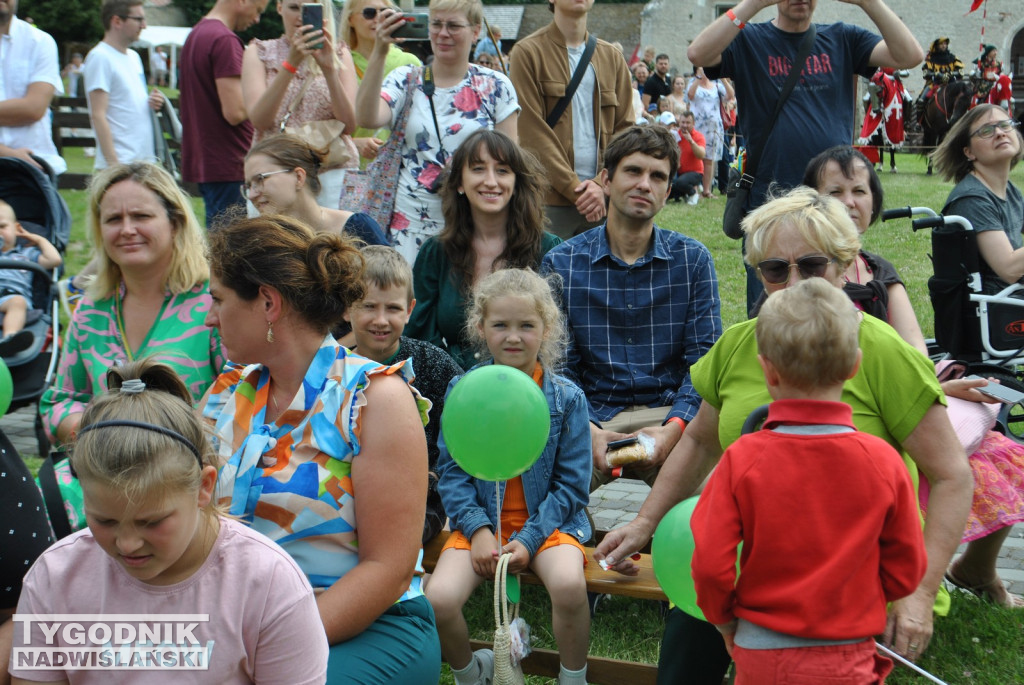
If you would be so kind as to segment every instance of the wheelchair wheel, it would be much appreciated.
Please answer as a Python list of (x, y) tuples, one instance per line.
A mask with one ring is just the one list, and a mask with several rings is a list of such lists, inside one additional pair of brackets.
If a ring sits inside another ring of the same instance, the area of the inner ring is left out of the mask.
[[(1011, 439), (1024, 445), (1024, 406), (1020, 403), (1014, 404), (1004, 404), (998, 413), (996, 429), (1002, 432)], [(974, 368), (970, 371), (984, 377), (990, 377), (999, 380), (1001, 384), (1019, 391), (1024, 392), (1024, 382), (1018, 377), (1008, 370), (996, 367)]]

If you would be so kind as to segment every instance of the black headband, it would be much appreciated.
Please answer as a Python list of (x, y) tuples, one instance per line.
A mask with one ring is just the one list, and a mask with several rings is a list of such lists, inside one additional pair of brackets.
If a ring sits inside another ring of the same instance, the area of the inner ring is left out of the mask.
[(185, 437), (179, 433), (165, 427), (149, 423), (127, 420), (108, 420), (94, 423), (82, 428), (78, 433), (79, 437), (85, 433), (96, 429), (108, 427), (134, 427), (159, 433), (178, 441), (186, 446), (195, 456), (199, 464), (201, 471), (204, 467), (201, 455), (195, 445)]

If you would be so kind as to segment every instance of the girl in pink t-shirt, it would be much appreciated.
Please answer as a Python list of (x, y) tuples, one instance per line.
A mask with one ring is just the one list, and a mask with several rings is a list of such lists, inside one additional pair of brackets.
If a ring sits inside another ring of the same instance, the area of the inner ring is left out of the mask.
[(81, 483), (88, 528), (61, 540), (44, 552), (27, 574), (15, 619), (14, 648), (10, 668), (15, 682), (43, 681), (119, 683), (145, 678), (146, 682), (324, 683), (328, 646), (310, 585), (294, 561), (273, 542), (236, 521), (220, 516), (212, 504), (217, 475), (210, 448), (186, 387), (169, 366), (143, 360), (107, 372), (109, 392), (94, 399), (86, 409), (70, 461)]

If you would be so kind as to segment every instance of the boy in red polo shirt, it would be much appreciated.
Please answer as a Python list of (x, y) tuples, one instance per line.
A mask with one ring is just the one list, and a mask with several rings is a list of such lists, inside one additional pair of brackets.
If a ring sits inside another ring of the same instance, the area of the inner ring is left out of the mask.
[[(758, 317), (756, 331), (760, 362), (772, 400), (763, 429), (742, 437), (726, 450), (697, 504), (690, 523), (696, 543), (691, 565), (699, 605), (708, 621), (717, 626), (736, 665), (737, 682), (770, 685), (797, 676), (810, 682), (883, 683), (893, 663), (877, 653), (873, 638), (886, 628), (886, 603), (911, 594), (925, 573), (926, 556), (913, 486), (899, 454), (885, 441), (854, 429), (851, 406), (841, 402), (844, 381), (856, 375), (861, 355), (858, 344), (860, 314), (841, 290), (823, 278), (809, 278), (769, 296)], [(736, 549), (743, 544), (737, 581)]]

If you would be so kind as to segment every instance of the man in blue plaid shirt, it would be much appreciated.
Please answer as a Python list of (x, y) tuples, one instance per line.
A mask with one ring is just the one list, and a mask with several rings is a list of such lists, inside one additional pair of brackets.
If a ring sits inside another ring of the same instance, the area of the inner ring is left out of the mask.
[(689, 368), (715, 343), (722, 330), (717, 279), (712, 256), (703, 244), (679, 233), (657, 227), (653, 220), (667, 200), (679, 159), (678, 145), (667, 129), (660, 126), (636, 126), (622, 132), (609, 143), (599, 178), (609, 202), (607, 222), (555, 247), (543, 258), (542, 271), (558, 273), (562, 279), (562, 305), (571, 335), (565, 371), (581, 386), (589, 401), (593, 457), (592, 491), (618, 475), (606, 463), (607, 443), (642, 433), (654, 438), (655, 446), (648, 460), (630, 471), (650, 484), (702, 402), (690, 381)]

